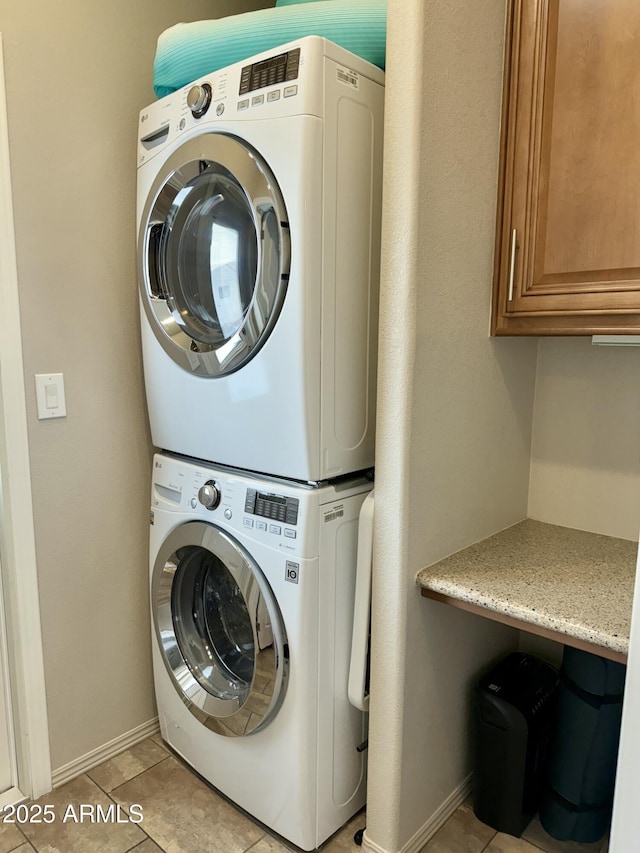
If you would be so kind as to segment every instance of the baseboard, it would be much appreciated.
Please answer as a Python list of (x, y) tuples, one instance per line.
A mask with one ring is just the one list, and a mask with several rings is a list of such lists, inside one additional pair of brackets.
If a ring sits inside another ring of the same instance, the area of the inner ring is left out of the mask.
[[(447, 798), (436, 811), (402, 847), (399, 853), (419, 853), (426, 844), (460, 805), (465, 801), (471, 790), (471, 775), (469, 775)], [(365, 830), (362, 849), (371, 853), (392, 853), (369, 839)]]
[(79, 776), (136, 744), (159, 731), (158, 717), (150, 720), (110, 741), (52, 772), (52, 784), (54, 789)]

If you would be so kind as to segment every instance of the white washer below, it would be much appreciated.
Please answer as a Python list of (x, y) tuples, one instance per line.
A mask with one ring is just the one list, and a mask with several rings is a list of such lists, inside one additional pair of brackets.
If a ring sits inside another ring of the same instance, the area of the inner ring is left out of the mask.
[(154, 458), (150, 547), (154, 678), (162, 738), (204, 778), (269, 828), (305, 850), (315, 849), (365, 804), (365, 756), (355, 748), (366, 738), (366, 716), (348, 703), (347, 687), (354, 602), (358, 520), (360, 508), (373, 483), (366, 478), (315, 488), (240, 473), (159, 454)]

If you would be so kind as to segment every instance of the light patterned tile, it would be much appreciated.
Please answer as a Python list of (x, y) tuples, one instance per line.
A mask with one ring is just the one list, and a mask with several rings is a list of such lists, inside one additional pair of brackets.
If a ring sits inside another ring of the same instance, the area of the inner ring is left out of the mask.
[(521, 838), (517, 838), (503, 833), (498, 833), (486, 848), (485, 853), (539, 853), (539, 848)]
[(422, 853), (481, 853), (495, 834), (494, 830), (477, 819), (471, 808), (467, 805), (461, 805), (427, 844), (423, 849)]
[(167, 751), (152, 739), (148, 738), (88, 772), (89, 777), (106, 792), (110, 791), (133, 778), (167, 757)]
[(166, 749), (166, 744), (163, 739), (161, 734), (159, 731), (154, 734), (150, 736), (150, 739), (160, 746)]
[(30, 843), (26, 842), (17, 847), (11, 850), (11, 853), (36, 853), (35, 849)]
[(16, 848), (25, 842), (25, 837), (15, 823), (6, 823), (2, 822), (0, 825), (0, 853), (8, 853)]
[(58, 850), (67, 853), (125, 853), (146, 837), (138, 826), (131, 822), (117, 822), (115, 814), (108, 822), (92, 822), (87, 816), (80, 821), (80, 806), (100, 805), (104, 814), (108, 814), (109, 807), (116, 811), (117, 805), (84, 774), (36, 801), (40, 804), (53, 806), (56, 818), (51, 824), (24, 824), (21, 828), (33, 846), (41, 853), (53, 853)]
[(246, 853), (291, 853), (291, 848), (286, 846), (281, 842), (275, 838), (267, 834), (264, 837), (246, 851)]
[(366, 816), (363, 811), (354, 817), (340, 830), (334, 835), (321, 847), (322, 853), (356, 853), (362, 850), (361, 846), (357, 846), (354, 841), (354, 834), (359, 830), (364, 828), (366, 824)]
[(111, 796), (124, 805), (135, 803), (142, 805), (144, 817), (142, 828), (162, 849), (176, 853), (243, 853), (264, 836), (264, 831), (215, 792), (174, 758), (170, 757), (112, 791)]
[(543, 828), (538, 818), (535, 818), (529, 825), (523, 833), (522, 837), (547, 853), (602, 853), (607, 850), (607, 842), (602, 840), (598, 841), (594, 843), (584, 844), (568, 841), (560, 841), (550, 836)]
[(147, 839), (138, 845), (129, 852), (131, 853), (163, 853), (162, 849), (157, 845), (151, 839)]
[(252, 716), (250, 710), (245, 706), (232, 716), (233, 717), (226, 718), (225, 722), (219, 721), (221, 726), (236, 736), (243, 735)]

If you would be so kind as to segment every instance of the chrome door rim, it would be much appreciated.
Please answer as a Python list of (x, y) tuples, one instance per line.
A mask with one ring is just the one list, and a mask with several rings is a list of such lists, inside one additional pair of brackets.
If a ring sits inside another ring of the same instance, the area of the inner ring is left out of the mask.
[[(261, 157), (240, 139), (229, 134), (211, 132), (196, 137), (184, 143), (170, 156), (155, 179), (144, 207), (138, 239), (138, 261), (139, 283), (145, 314), (156, 338), (168, 355), (183, 368), (197, 375), (215, 377), (229, 374), (239, 369), (254, 357), (268, 338), (278, 318), (286, 293), (290, 267), (290, 249), (289, 226), (285, 204), (274, 177)], [(258, 268), (254, 291), (242, 325), (228, 340), (218, 347), (204, 345), (188, 335), (166, 299), (153, 295), (149, 274), (150, 232), (155, 225), (161, 225), (170, 206), (178, 193), (192, 177), (215, 165), (220, 165), (234, 177), (243, 191), (254, 222), (258, 246)], [(278, 235), (279, 269), (275, 280), (264, 270), (265, 258), (260, 248), (266, 210), (273, 210)]]
[[(195, 521), (183, 524), (170, 533), (159, 550), (153, 570), (151, 588), (151, 605), (156, 638), (161, 657), (175, 689), (191, 713), (207, 728), (226, 736), (249, 735), (265, 727), (280, 708), (287, 686), (289, 663), (286, 634), (279, 608), (267, 581), (258, 566), (245, 549), (231, 536), (213, 524)], [(239, 587), (249, 611), (254, 637), (255, 652), (252, 684), (242, 704), (236, 699), (222, 699), (209, 693), (196, 678), (180, 649), (173, 624), (172, 603), (172, 588), (178, 565), (176, 550), (186, 547), (202, 548), (220, 559)], [(265, 606), (270, 617), (273, 637), (273, 660), (260, 646), (258, 632), (258, 609)], [(257, 689), (256, 678), (259, 669), (260, 676), (266, 676), (267, 685)]]

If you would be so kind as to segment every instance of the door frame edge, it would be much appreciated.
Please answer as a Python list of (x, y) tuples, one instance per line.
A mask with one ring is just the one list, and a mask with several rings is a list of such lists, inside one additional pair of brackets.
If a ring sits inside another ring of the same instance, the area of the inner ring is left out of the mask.
[(51, 765), (36, 557), (27, 420), (12, 193), (4, 61), (3, 37), (0, 32), (0, 444), (2, 565), (12, 706), (11, 715), (13, 721), (17, 766), (17, 785), (24, 794), (34, 799), (51, 790)]

